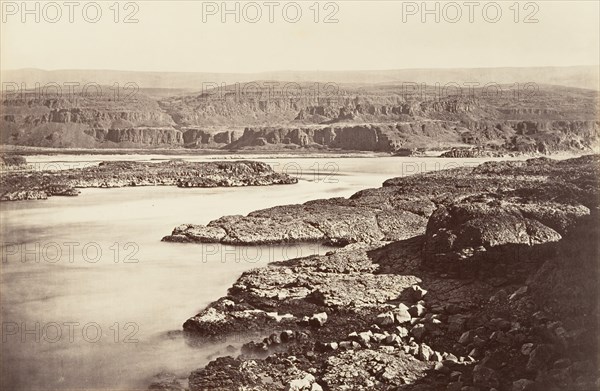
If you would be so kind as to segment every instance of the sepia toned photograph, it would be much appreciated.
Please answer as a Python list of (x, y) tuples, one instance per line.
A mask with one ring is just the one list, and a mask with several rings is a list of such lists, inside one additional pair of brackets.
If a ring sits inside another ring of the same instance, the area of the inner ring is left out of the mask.
[(0, 391), (600, 391), (599, 333), (600, 197), (600, 0), (500, 0), (496, 1), (310, 0), (285, 1), (117, 0), (76, 1), (0, 0)]

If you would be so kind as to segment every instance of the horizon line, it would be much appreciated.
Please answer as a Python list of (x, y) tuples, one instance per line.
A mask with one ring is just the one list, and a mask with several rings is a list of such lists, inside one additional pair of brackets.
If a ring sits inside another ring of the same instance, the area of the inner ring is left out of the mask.
[(188, 74), (192, 73), (223, 74), (230, 74), (234, 75), (241, 74), (249, 74), (279, 73), (288, 72), (292, 73), (315, 72), (321, 72), (325, 73), (330, 72), (334, 73), (355, 72), (382, 72), (405, 71), (434, 70), (482, 70), (505, 69), (524, 69), (547, 68), (570, 68), (593, 67), (597, 67), (600, 74), (600, 63), (597, 64), (554, 65), (524, 66), (504, 66), (482, 67), (443, 67), (401, 68), (373, 69), (365, 69), (327, 70), (314, 69), (310, 70), (293, 70), (289, 69), (257, 71), (235, 72), (213, 71), (174, 71), (168, 70), (164, 71), (148, 70), (103, 69), (91, 68), (74, 68), (50, 69), (31, 67), (4, 69), (0, 69), (0, 72), (8, 72), (32, 70), (47, 72), (76, 71), (118, 72), (155, 73), (173, 73)]

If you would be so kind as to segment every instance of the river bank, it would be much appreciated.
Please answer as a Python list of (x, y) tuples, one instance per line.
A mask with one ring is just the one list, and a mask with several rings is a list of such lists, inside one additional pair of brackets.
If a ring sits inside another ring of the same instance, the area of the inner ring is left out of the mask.
[[(220, 358), (189, 375), (189, 389), (343, 390), (400, 389), (423, 390), (589, 390), (597, 385), (597, 318), (598, 192), (599, 157), (588, 156), (559, 162), (543, 158), (519, 162), (496, 162), (387, 180), (381, 188), (361, 191), (352, 196), (271, 208), (240, 216), (223, 217), (204, 225), (190, 224), (176, 228), (165, 240), (238, 244), (288, 243), (318, 241), (345, 247), (327, 254), (280, 262), (244, 273), (223, 297), (183, 324), (189, 342), (199, 344), (243, 332), (260, 332), (265, 336), (243, 346), (241, 356)], [(184, 389), (176, 378), (163, 377), (152, 389)]]

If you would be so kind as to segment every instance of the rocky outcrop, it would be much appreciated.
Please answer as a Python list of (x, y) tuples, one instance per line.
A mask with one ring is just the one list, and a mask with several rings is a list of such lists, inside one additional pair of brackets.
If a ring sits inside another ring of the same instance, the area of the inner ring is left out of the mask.
[[(433, 214), (428, 223), (424, 248), (425, 259), (424, 264), (436, 269), (464, 275), (469, 274), (485, 273), (492, 269), (496, 271), (503, 268), (507, 276), (521, 269), (520, 260), (527, 257), (540, 258), (542, 249), (552, 248), (551, 244), (558, 242), (582, 218), (590, 215), (590, 209), (580, 203), (566, 204), (549, 201), (540, 202), (522, 197), (500, 197), (495, 194), (483, 194), (477, 196), (467, 197), (452, 205), (439, 207)], [(530, 254), (532, 248), (536, 248), (536, 254)]]
[[(386, 240), (400, 240), (425, 233), (428, 219), (438, 205), (450, 206), (457, 200), (465, 199), (471, 209), (481, 205), (482, 211), (472, 210), (473, 214), (496, 213), (504, 209), (493, 207), (495, 199), (489, 199), (490, 206), (486, 206), (486, 193), (500, 189), (506, 189), (501, 197), (509, 208), (508, 199), (518, 203), (510, 206), (518, 212), (513, 218), (523, 222), (524, 216), (533, 220), (521, 228), (529, 232), (537, 227), (542, 230), (538, 223), (552, 227), (558, 227), (572, 217), (587, 213), (588, 204), (578, 203), (571, 208), (553, 203), (550, 194), (567, 196), (566, 191), (576, 191), (572, 181), (592, 181), (588, 174), (571, 170), (567, 163), (540, 159), (533, 159), (526, 162), (487, 164), (475, 169), (463, 168), (455, 170), (387, 180), (382, 188), (362, 191), (347, 199), (316, 200), (300, 205), (281, 206), (253, 212), (247, 216), (229, 216), (210, 222), (207, 226), (187, 224), (175, 228), (170, 236), (163, 239), (167, 241), (202, 242), (220, 242), (230, 244), (254, 244), (304, 242), (324, 242), (335, 245)], [(512, 176), (498, 175), (503, 166), (508, 171), (521, 171), (535, 180), (514, 180)], [(524, 241), (529, 240), (535, 241), (534, 237), (516, 231), (512, 234)], [(536, 169), (542, 166), (549, 172), (543, 175), (536, 173)], [(561, 178), (561, 181), (548, 181), (549, 174)], [(559, 221), (564, 213), (564, 222), (550, 222), (549, 216)], [(511, 217), (513, 212), (505, 210), (505, 218)], [(561, 170), (571, 173), (572, 179), (564, 175)], [(527, 205), (532, 199), (536, 202), (532, 205)], [(475, 203), (478, 198), (483, 201), (479, 204)]]
[(309, 202), (302, 205), (291, 205), (272, 208), (254, 212), (247, 216), (229, 216), (210, 222), (207, 226), (188, 224), (175, 228), (170, 236), (163, 237), (163, 241), (192, 242), (217, 242), (241, 245), (300, 242), (324, 242), (331, 245), (344, 245), (355, 242), (368, 242), (384, 240), (399, 240), (424, 233), (429, 207), (419, 202), (413, 204), (409, 201), (407, 205), (388, 206), (375, 204), (358, 206), (351, 200), (335, 199)]
[(28, 171), (24, 173), (8, 173), (0, 177), (0, 199), (8, 201), (31, 199), (44, 199), (51, 195), (74, 196), (79, 194), (78, 188), (88, 188), (92, 187), (103, 188), (134, 186), (216, 187), (259, 186), (297, 183), (297, 179), (284, 174), (275, 173), (270, 166), (264, 163), (252, 161), (208, 162), (188, 162), (173, 160), (168, 162), (159, 163), (119, 162), (102, 162), (99, 166), (57, 171)]
[[(384, 242), (354, 233), (357, 242), (323, 255), (283, 261), (244, 273), (223, 297), (183, 324), (188, 342), (198, 344), (243, 333), (261, 336), (243, 346), (240, 357), (222, 357), (189, 375), (190, 390), (295, 389), (367, 390), (380, 389), (434, 390), (590, 390), (597, 386), (597, 352), (598, 300), (594, 293), (598, 282), (597, 262), (600, 228), (598, 224), (600, 156), (589, 156), (563, 161), (532, 159), (525, 162), (501, 162), (389, 180), (381, 188), (362, 191), (347, 200), (316, 201), (320, 209), (350, 208), (366, 222), (371, 220), (375, 205), (388, 212), (389, 226), (403, 227), (410, 215), (389, 213), (395, 208), (428, 217), (425, 235), (415, 233), (404, 239)], [(276, 220), (307, 210), (305, 205), (254, 212)], [(237, 216), (231, 227), (254, 223), (252, 213), (247, 220)], [(215, 224), (213, 235), (220, 239), (230, 231), (216, 228), (228, 219)], [(261, 238), (239, 233), (248, 243)], [(272, 231), (265, 231), (266, 237), (273, 237)], [(306, 222), (297, 218), (299, 227)]]

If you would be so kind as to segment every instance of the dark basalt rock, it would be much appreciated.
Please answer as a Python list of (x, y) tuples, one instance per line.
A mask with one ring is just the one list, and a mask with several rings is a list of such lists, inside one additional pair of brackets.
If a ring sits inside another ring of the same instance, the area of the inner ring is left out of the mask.
[[(480, 269), (494, 267), (493, 262), (499, 258), (504, 257), (503, 263), (518, 263), (534, 246), (558, 242), (577, 220), (590, 214), (590, 209), (582, 205), (566, 205), (553, 202), (533, 203), (521, 198), (515, 200), (510, 198), (502, 200), (485, 194), (477, 197), (469, 197), (447, 207), (441, 206), (431, 217), (428, 224), (424, 248), (425, 264), (437, 269), (456, 272), (474, 272)], [(483, 263), (477, 266), (478, 261)]]
[(36, 171), (10, 172), (0, 176), (0, 200), (44, 199), (50, 196), (75, 196), (79, 194), (78, 188), (108, 188), (136, 186), (218, 187), (249, 186), (260, 186), (297, 183), (297, 179), (284, 174), (275, 173), (270, 166), (264, 163), (252, 161), (208, 162), (185, 162), (178, 159), (167, 162), (157, 163), (149, 163), (118, 161), (114, 162), (101, 162), (99, 166), (57, 171)]
[[(467, 214), (482, 215), (463, 226), (474, 231), (483, 230), (492, 235), (488, 228), (477, 226), (477, 221), (484, 223), (486, 218), (502, 211), (503, 217), (497, 217), (506, 224), (523, 223), (521, 228), (512, 229), (513, 240), (501, 239), (507, 243), (528, 243), (532, 241), (546, 241), (546, 237), (559, 239), (556, 233), (564, 232), (572, 220), (588, 213), (588, 208), (598, 202), (590, 196), (591, 189), (597, 181), (594, 176), (597, 171), (598, 156), (558, 161), (542, 158), (519, 162), (487, 163), (475, 168), (462, 168), (392, 179), (385, 182), (382, 188), (360, 191), (348, 199), (339, 198), (311, 201), (301, 205), (286, 205), (253, 212), (246, 216), (226, 216), (211, 222), (206, 226), (189, 224), (177, 227), (164, 241), (215, 242), (243, 245), (300, 242), (321, 242), (336, 246), (359, 242), (370, 242), (405, 239), (426, 233), (429, 218), (438, 206), (448, 206)], [(593, 170), (588, 172), (577, 169), (580, 164)], [(494, 198), (505, 201), (502, 205), (494, 206)], [(461, 199), (465, 199), (463, 207), (459, 208)], [(441, 209), (433, 220), (440, 218)]]
[[(598, 377), (597, 330), (598, 326), (597, 257), (600, 252), (598, 208), (600, 204), (598, 178), (600, 157), (595, 156), (559, 161), (537, 159), (524, 162), (488, 163), (474, 169), (459, 169), (387, 181), (383, 188), (360, 192), (349, 200), (314, 201), (323, 211), (330, 202), (334, 211), (341, 205), (364, 211), (359, 217), (368, 221), (372, 213), (392, 211), (396, 200), (420, 199), (428, 202), (415, 203), (413, 210), (429, 211), (428, 201), (437, 204), (423, 235), (390, 243), (355, 237), (355, 242), (325, 255), (278, 262), (243, 274), (225, 296), (185, 323), (186, 337), (204, 340), (246, 331), (261, 331), (262, 337), (245, 345), (240, 358), (223, 357), (190, 374), (190, 390), (319, 390), (323, 389), (382, 390), (524, 390), (594, 390)], [(276, 222), (285, 211), (304, 210), (305, 206), (254, 212), (250, 217), (267, 215)], [(389, 226), (402, 226), (405, 213), (391, 214)], [(317, 324), (310, 321), (319, 313), (327, 313), (326, 321)]]

